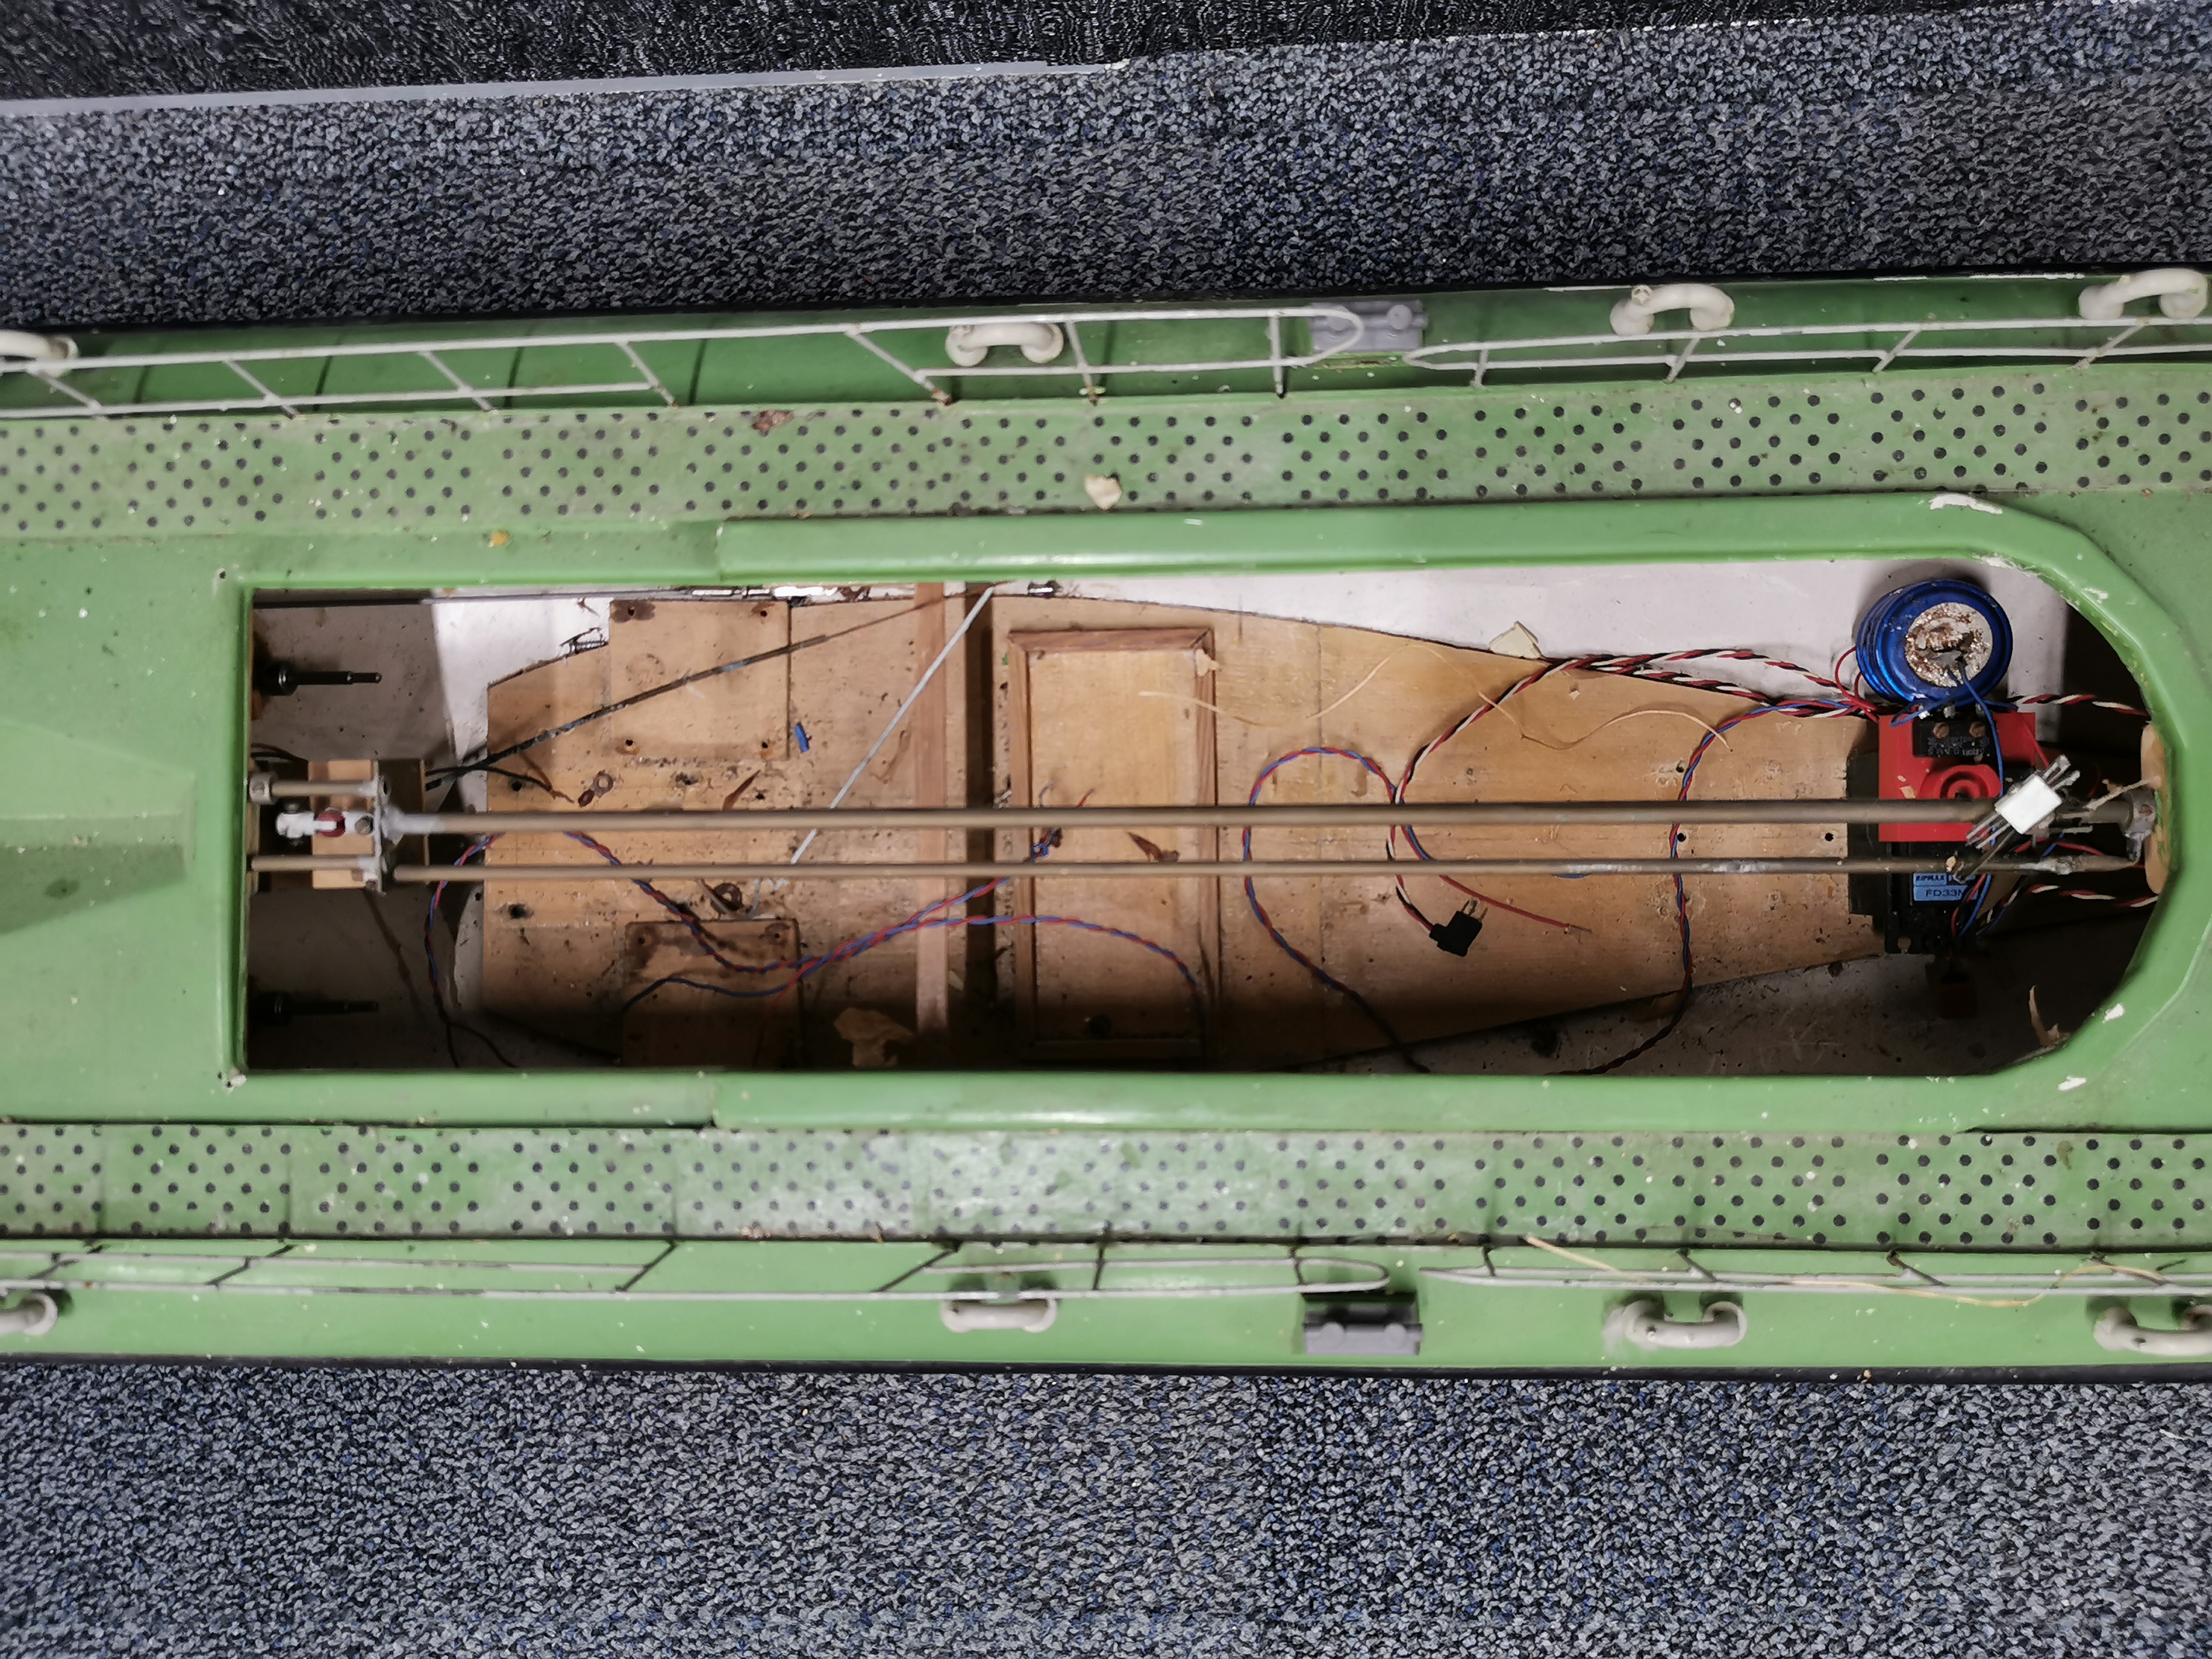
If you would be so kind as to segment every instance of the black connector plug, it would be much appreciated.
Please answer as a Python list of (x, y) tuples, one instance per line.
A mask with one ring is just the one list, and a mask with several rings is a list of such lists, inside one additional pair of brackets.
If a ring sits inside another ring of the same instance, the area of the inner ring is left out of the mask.
[(1474, 903), (1470, 902), (1442, 923), (1431, 925), (1429, 931), (1431, 938), (1439, 949), (1455, 957), (1465, 957), (1481, 931), (1483, 924)]

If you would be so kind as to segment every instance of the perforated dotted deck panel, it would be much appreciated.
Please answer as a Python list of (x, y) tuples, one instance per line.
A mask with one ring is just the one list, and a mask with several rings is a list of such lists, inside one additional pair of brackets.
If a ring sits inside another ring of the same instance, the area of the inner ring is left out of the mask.
[[(1717, 379), (1529, 391), (1437, 382), (1414, 391), (836, 407), (790, 411), (606, 409), (544, 413), (42, 421), (0, 428), (0, 534), (97, 536), (511, 529), (836, 515), (1091, 511), (1085, 475), (1116, 477), (1125, 510), (1779, 492), (2202, 489), (2212, 485), (2212, 393), (2203, 369), (2132, 368), (2123, 380), (2082, 370)], [(2203, 1140), (2071, 1133), (1936, 1138), (1045, 1133), (944, 1133), (8, 1126), (0, 1146), (0, 1231), (13, 1236), (394, 1238), (1209, 1238), (1224, 1241), (1472, 1241), (1535, 1236), (1570, 1244), (1769, 1243), (1874, 1248), (2091, 1249), (2212, 1245)]]
[(1209, 1238), (1222, 1241), (1477, 1242), (1535, 1236), (1568, 1244), (1778, 1243), (1863, 1248), (2094, 1249), (2212, 1246), (2206, 1137), (2070, 1134), (1893, 1136), (1001, 1133), (921, 1134), (669, 1130), (645, 1132), (9, 1126), (0, 1174), (0, 1232), (10, 1236), (398, 1237)]
[(910, 1237), (921, 1231), (909, 1170), (911, 1147), (909, 1137), (828, 1132), (737, 1133), (701, 1133), (679, 1190), (679, 1231), (685, 1237)]
[(1126, 508), (1158, 508), (1948, 489), (1988, 492), (2212, 487), (2212, 397), (2201, 370), (2131, 370), (2124, 387), (2093, 370), (1956, 374), (1917, 372), (1787, 382), (1768, 377), (1527, 392), (1439, 385), (1411, 392), (1000, 404), (850, 406), (805, 411), (762, 434), (754, 410), (605, 409), (529, 414), (55, 420), (0, 428), (0, 530), (33, 535), (139, 530), (205, 535), (258, 528), (510, 527), (785, 516), (1089, 511), (1085, 475), (1117, 477)]
[(1492, 1135), (1242, 1135), (927, 1138), (928, 1216), (944, 1235), (1095, 1234), (1321, 1239), (1549, 1238), (1593, 1243), (1747, 1241), (1846, 1245), (2091, 1247), (2118, 1238), (2181, 1241), (2210, 1232), (2203, 1150), (2182, 1137), (2159, 1141), (2058, 1136), (1901, 1138), (1885, 1142), (1838, 1137)]
[(293, 1219), (293, 1164), (302, 1132), (274, 1127), (124, 1126), (83, 1132), (88, 1153), (96, 1148), (106, 1168), (99, 1198), (100, 1225), (87, 1231), (131, 1236), (198, 1235), (270, 1236), (285, 1231)]
[(0, 1233), (60, 1237), (99, 1232), (103, 1160), (99, 1131), (78, 1127), (19, 1125), (0, 1128)]
[(318, 1129), (301, 1136), (295, 1158), (295, 1231), (348, 1237), (442, 1234), (474, 1237), (554, 1236), (665, 1237), (675, 1232), (675, 1182), (681, 1154), (691, 1149), (690, 1133), (631, 1134), (606, 1131), (507, 1133), (484, 1130), (405, 1134), (378, 1130)]

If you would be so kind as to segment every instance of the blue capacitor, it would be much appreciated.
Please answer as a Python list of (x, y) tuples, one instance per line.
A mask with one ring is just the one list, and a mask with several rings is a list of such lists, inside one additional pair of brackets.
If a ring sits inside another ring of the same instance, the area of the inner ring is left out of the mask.
[(1887, 700), (1922, 708), (1995, 697), (2008, 667), (2013, 635), (2003, 609), (1985, 591), (1960, 580), (1932, 580), (1910, 584), (1885, 595), (1861, 620), (1856, 638), (1860, 672), (1871, 692)]

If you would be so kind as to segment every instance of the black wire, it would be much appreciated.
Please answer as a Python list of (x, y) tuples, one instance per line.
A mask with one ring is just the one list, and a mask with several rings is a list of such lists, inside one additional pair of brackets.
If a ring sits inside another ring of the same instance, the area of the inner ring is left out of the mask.
[[(1680, 990), (1675, 1011), (1661, 1030), (1626, 1052), (1599, 1065), (1564, 1072), (1561, 1076), (1591, 1076), (1607, 1074), (1642, 1056), (1673, 1034), (1680, 1025), (1694, 994), (1695, 987), (1686, 986)], [(2116, 910), (2095, 912), (2032, 927), (2017, 927), (2008, 930), (2008, 938), (2043, 931), (2051, 927), (2080, 925), (2089, 921), (2107, 922), (2123, 919), (2135, 913)]]
[(438, 1012), (451, 1067), (456, 1071), (462, 1069), (463, 1064), (459, 1055), (455, 1024), (440, 997), (438, 1000)]
[(647, 701), (711, 678), (785, 658), (807, 648), (842, 639), (862, 630), (907, 617), (928, 606), (945, 604), (950, 595), (865, 621), (842, 630), (787, 643), (774, 649), (697, 672), (602, 707), (477, 760), (440, 770), (427, 781), (432, 783), (444, 783), (471, 773), (491, 771), (498, 763), (609, 715), (631, 708)]
[(1678, 994), (1677, 1005), (1673, 1014), (1660, 1030), (1632, 1048), (1612, 1059), (1597, 1065), (1566, 1071), (1558, 1074), (1564, 1076), (1594, 1076), (1607, 1074), (1647, 1053), (1674, 1033), (1680, 1025), (1693, 995), (1693, 988), (1686, 985)]
[(358, 890), (368, 906), (373, 921), (390, 951), (403, 987), (418, 1024), (425, 1012), (415, 982), (414, 971), (405, 949), (383, 915), (379, 895), (365, 888)]
[[(407, 995), (418, 1021), (423, 1012), (409, 956), (383, 915), (379, 896), (367, 889), (361, 889), (362, 896), (367, 902), (374, 925), (392, 952)], [(455, 1040), (457, 1030), (476, 1037), (508, 1069), (519, 1069), (486, 1034), (468, 1023), (455, 1020), (447, 1007), (434, 977), (429, 984), (433, 1003), (441, 1025), (449, 1060), (455, 1071), (462, 1068)]]
[(498, 1046), (485, 1031), (472, 1024), (459, 1021), (453, 1021), (454, 1027), (477, 1039), (502, 1066), (511, 1070), (521, 1069)]
[(625, 1014), (632, 1008), (665, 987), (677, 985), (708, 992), (726, 997), (738, 997), (744, 994), (725, 987), (692, 978), (682, 974), (672, 974), (656, 980), (625, 1001), (622, 1009)]
[(458, 1018), (449, 1010), (435, 970), (434, 948), (432, 943), (442, 887), (433, 889), (425, 931), (426, 966), (433, 1004), (442, 1026), (450, 1061), (454, 1070), (462, 1069), (456, 1042), (456, 1032), (465, 1033), (480, 1042), (501, 1065), (510, 1070), (520, 1070), (489, 1036), (474, 1024)]
[[(574, 799), (544, 780), (530, 774), (501, 768), (487, 763), (477, 769), (483, 771), (486, 775), (504, 778), (536, 787), (562, 800), (570, 800)], [(450, 781), (450, 775), (441, 775), (434, 781), (441, 783)]]

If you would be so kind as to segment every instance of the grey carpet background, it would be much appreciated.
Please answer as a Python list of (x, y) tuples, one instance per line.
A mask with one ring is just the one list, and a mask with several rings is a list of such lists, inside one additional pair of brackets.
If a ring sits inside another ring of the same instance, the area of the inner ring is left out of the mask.
[(2066, 1), (1942, 14), (1784, 20), (1738, 26), (1284, 48), (1156, 58), (1103, 72), (1006, 78), (0, 117), (0, 325), (268, 321), (283, 319), (1288, 292), (1328, 294), (1486, 284), (1946, 268), (2128, 266), (2212, 258), (2212, 8), (2201, 0)]
[(1961, 0), (14, 0), (0, 12), (0, 99), (116, 95), (1005, 62), (1103, 63), (1131, 57), (1281, 44), (1739, 21), (1748, 17), (1944, 10)]
[(2202, 1466), (2211, 1395), (2183, 1386), (1814, 1386), (1751, 1383), (1079, 1376), (841, 1376), (9, 1366), (0, 1371), (0, 1517), (9, 1567), (0, 1597), (0, 1653), (12, 1656), (635, 1655), (1044, 1659), (1054, 1655), (1550, 1656), (1881, 1656), (1881, 1659), (2201, 1655), (2212, 1650), (2212, 1500)]

